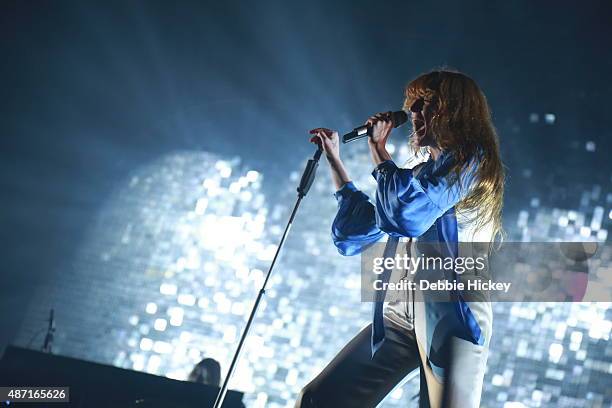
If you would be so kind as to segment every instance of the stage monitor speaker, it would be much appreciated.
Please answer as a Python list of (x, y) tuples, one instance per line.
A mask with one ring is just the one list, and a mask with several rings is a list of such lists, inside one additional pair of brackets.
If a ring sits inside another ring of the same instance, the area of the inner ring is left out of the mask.
[[(219, 388), (202, 384), (176, 380), (135, 371), (17, 347), (9, 346), (0, 360), (0, 386), (56, 387), (63, 386), (70, 387), (70, 403), (52, 403), (54, 408), (68, 407), (89, 408), (121, 408), (136, 407), (140, 408), (161, 407), (184, 408), (202, 408), (213, 407)], [(242, 401), (243, 393), (230, 390), (224, 403), (223, 408), (244, 408)], [(15, 406), (25, 406), (22, 402)], [(41, 406), (41, 404), (33, 404), (30, 406)]]

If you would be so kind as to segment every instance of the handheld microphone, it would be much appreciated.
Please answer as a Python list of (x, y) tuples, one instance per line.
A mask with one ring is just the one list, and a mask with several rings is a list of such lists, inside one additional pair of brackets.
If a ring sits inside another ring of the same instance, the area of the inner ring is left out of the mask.
[[(366, 137), (371, 136), (372, 129), (370, 125), (363, 125), (356, 128), (352, 131), (342, 136), (342, 141), (344, 144)], [(396, 128), (404, 124), (408, 119), (408, 114), (404, 111), (396, 111), (392, 113), (393, 128)]]

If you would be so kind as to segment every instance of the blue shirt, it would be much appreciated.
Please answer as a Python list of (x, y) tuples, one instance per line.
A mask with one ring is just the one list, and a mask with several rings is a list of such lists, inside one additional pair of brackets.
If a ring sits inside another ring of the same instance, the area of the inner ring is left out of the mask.
[(430, 160), (424, 163), (415, 177), (412, 169), (398, 168), (391, 159), (380, 163), (372, 173), (377, 182), (375, 205), (371, 203), (368, 196), (357, 189), (353, 182), (346, 183), (335, 194), (338, 201), (338, 211), (332, 226), (332, 239), (340, 254), (348, 256), (358, 254), (387, 234), (396, 237), (420, 237), (430, 229), (435, 222), (465, 196), (465, 192), (473, 180), (473, 172), (469, 172), (463, 180), (449, 185), (447, 176), (454, 163), (451, 153), (442, 152), (437, 160)]
[[(474, 160), (463, 168), (461, 180), (450, 182), (448, 176), (455, 162), (453, 156), (448, 152), (442, 152), (436, 160), (431, 159), (421, 165), (418, 172), (408, 169), (398, 168), (392, 160), (384, 161), (377, 166), (372, 174), (377, 183), (375, 203), (371, 202), (368, 196), (362, 192), (351, 182), (344, 184), (335, 194), (338, 204), (338, 210), (332, 225), (332, 237), (334, 244), (342, 255), (349, 256), (359, 254), (386, 235), (396, 239), (400, 237), (419, 238), (420, 241), (446, 243), (447, 254), (457, 258), (458, 232), (454, 206), (465, 197), (474, 180)], [(431, 312), (428, 316), (437, 316), (434, 321), (428, 322), (427, 330), (432, 336), (444, 316), (449, 334), (455, 335), (480, 345), (484, 340), (479, 327), (466, 302), (457, 294), (457, 302), (442, 304), (438, 302), (427, 305)], [(382, 307), (375, 309), (373, 332), (377, 327), (382, 327)], [(455, 324), (448, 325), (449, 314), (455, 320)], [(429, 338), (427, 344), (432, 345), (435, 339)], [(373, 353), (377, 349), (373, 339)]]

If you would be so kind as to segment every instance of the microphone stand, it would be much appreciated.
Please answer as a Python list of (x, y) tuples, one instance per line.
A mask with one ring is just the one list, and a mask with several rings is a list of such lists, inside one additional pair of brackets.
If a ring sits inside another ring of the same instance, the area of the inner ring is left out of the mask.
[(221, 408), (226, 395), (229, 382), (238, 360), (241, 351), (253, 321), (260, 302), (266, 290), (266, 286), (281, 250), (291, 227), (300, 204), (302, 200), (308, 192), (314, 180), (318, 163), (322, 153), (322, 149), (318, 148), (312, 159), (309, 159), (297, 189), (298, 197), (272, 261), (264, 281), (253, 306), (248, 320), (239, 342), (226, 376), (215, 401), (214, 408)]
[(53, 307), (50, 311), (49, 323), (48, 326), (47, 333), (45, 337), (44, 344), (42, 348), (42, 351), (46, 353), (52, 353), (52, 347), (55, 330), (54, 311)]

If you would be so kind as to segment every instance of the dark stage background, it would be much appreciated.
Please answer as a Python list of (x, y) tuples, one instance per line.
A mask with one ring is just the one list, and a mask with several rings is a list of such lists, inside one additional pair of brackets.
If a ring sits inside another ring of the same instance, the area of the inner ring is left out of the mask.
[[(612, 60), (612, 7), (610, 2), (508, 2), (318, 1), (306, 2), (4, 1), (0, 3), (1, 189), (0, 349), (11, 343), (39, 347), (49, 307), (58, 308), (57, 352), (179, 378), (191, 361), (213, 352), (186, 350), (183, 366), (165, 366), (169, 348), (143, 345), (143, 317), (160, 313), (161, 304), (143, 309), (160, 294), (159, 283), (176, 275), (167, 272), (164, 257), (172, 257), (172, 248), (145, 255), (146, 241), (124, 239), (122, 252), (107, 253), (110, 243), (123, 239), (125, 228), (138, 234), (138, 226), (197, 202), (186, 190), (197, 177), (219, 179), (217, 172), (243, 172), (253, 185), (224, 189), (223, 202), (235, 204), (234, 192), (246, 191), (236, 209), (266, 218), (264, 246), (273, 244), (293, 199), (294, 183), (287, 177), (300, 171), (312, 150), (306, 130), (320, 125), (347, 131), (375, 112), (401, 108), (403, 86), (418, 74), (443, 65), (470, 74), (481, 85), (491, 104), (508, 173), (504, 219), (511, 238), (551, 240), (571, 237), (607, 241), (611, 221), (612, 183), (610, 107)], [(591, 305), (587, 315), (604, 325), (599, 334), (582, 331), (591, 344), (591, 379), (570, 390), (566, 400), (560, 390), (570, 376), (548, 375), (549, 365), (528, 381), (550, 377), (553, 385), (520, 391), (521, 366), (492, 361), (485, 403), (495, 407), (514, 400), (532, 406), (599, 406), (610, 401), (610, 335), (610, 311), (606, 305)], [(270, 351), (268, 363), (253, 359), (253, 365), (278, 364), (277, 370), (266, 371), (250, 393), (252, 406), (284, 406), (316, 370), (302, 370), (309, 359), (287, 360)], [(333, 255), (326, 237), (335, 206), (326, 169), (320, 172), (316, 191), (324, 209), (306, 206), (295, 235)], [(123, 293), (133, 301), (122, 316), (101, 306), (119, 290), (112, 285), (122, 273), (134, 273), (132, 283), (155, 288), (144, 297)], [(205, 313), (209, 304), (223, 304), (224, 300), (193, 291), (177, 301), (186, 311), (164, 303), (172, 319), (188, 322), (193, 299)], [(527, 312), (500, 311), (499, 325), (516, 316), (550, 314), (570, 320), (574, 309), (558, 314), (552, 306), (533, 305)], [(367, 178), (371, 165), (360, 146), (345, 148), (354, 173)], [(543, 360), (557, 354), (555, 329), (541, 329)], [(343, 308), (325, 311), (314, 331), (337, 325)], [(245, 292), (246, 305), (226, 312), (237, 317), (231, 330), (238, 331), (255, 289)], [(141, 235), (157, 245), (171, 228), (167, 225)], [(330, 342), (330, 356), (354, 331), (351, 325)], [(292, 264), (296, 280), (313, 286), (316, 269), (300, 276), (300, 266)], [(221, 361), (233, 350), (236, 332), (223, 339), (227, 352), (218, 351)], [(580, 376), (572, 367), (584, 364), (584, 356), (557, 370)], [(392, 138), (399, 151), (409, 131), (401, 128)], [(190, 286), (182, 281), (160, 291), (165, 296)], [(297, 316), (280, 316), (261, 321), (281, 326)], [(582, 222), (569, 232), (541, 228)], [(151, 364), (150, 354), (131, 355), (137, 349), (159, 353)], [(270, 348), (284, 341), (269, 340), (262, 330), (261, 337)], [(406, 406), (409, 390), (394, 399)], [(248, 371), (234, 386), (240, 388), (253, 372)], [(367, 305), (356, 322), (368, 321)], [(155, 208), (145, 215), (137, 211), (147, 204)], [(98, 299), (96, 305), (83, 306), (87, 297)], [(93, 330), (74, 338), (71, 330)], [(265, 271), (266, 257), (254, 268)], [(163, 322), (148, 324), (159, 333)], [(286, 343), (299, 351), (304, 343)], [(103, 264), (116, 255), (118, 264)], [(333, 259), (331, 265), (343, 265), (343, 259)], [(148, 178), (151, 187), (137, 187)], [(198, 334), (195, 328), (181, 342)], [(61, 315), (62, 306), (74, 313)], [(183, 196), (194, 202), (176, 202)], [(211, 280), (209, 287), (224, 288)], [(503, 343), (510, 351), (519, 346)]]

